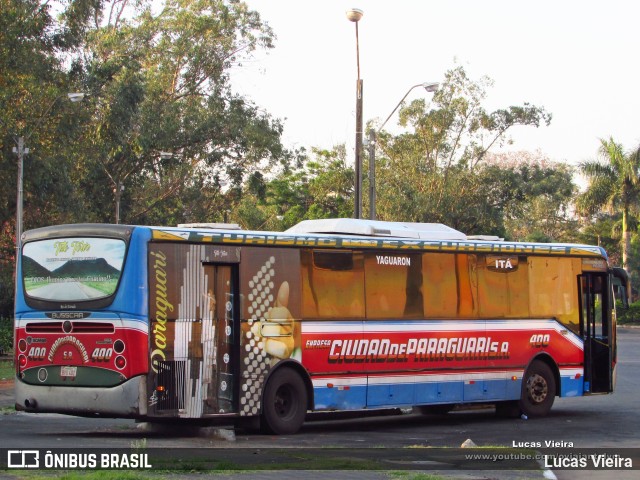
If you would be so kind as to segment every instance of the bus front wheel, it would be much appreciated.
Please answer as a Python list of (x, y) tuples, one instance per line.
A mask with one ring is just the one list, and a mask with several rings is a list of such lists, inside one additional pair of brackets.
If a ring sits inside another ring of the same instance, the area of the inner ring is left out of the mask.
[(547, 364), (538, 360), (534, 360), (527, 370), (523, 379), (521, 398), (519, 404), (522, 413), (530, 417), (539, 417), (547, 415), (551, 408), (554, 402), (556, 394), (556, 385), (555, 378), (551, 369)]
[(268, 380), (263, 397), (262, 425), (264, 432), (278, 434), (293, 434), (299, 430), (305, 419), (307, 407), (307, 391), (303, 380), (299, 374), (290, 368), (280, 368)]

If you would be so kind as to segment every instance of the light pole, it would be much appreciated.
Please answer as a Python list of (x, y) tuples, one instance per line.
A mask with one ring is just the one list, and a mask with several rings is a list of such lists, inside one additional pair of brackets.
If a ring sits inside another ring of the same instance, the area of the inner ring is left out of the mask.
[(359, 9), (353, 8), (345, 12), (348, 20), (355, 23), (356, 43), (357, 76), (356, 95), (356, 127), (355, 150), (355, 197), (354, 218), (358, 219), (362, 217), (362, 146), (363, 124), (362, 112), (363, 106), (363, 82), (360, 76), (359, 47), (358, 28), (358, 23), (363, 15), (363, 11)]
[(436, 82), (424, 82), (411, 87), (398, 103), (393, 110), (377, 130), (370, 130), (369, 133), (369, 212), (369, 217), (372, 221), (376, 219), (376, 204), (375, 181), (375, 147), (376, 137), (407, 97), (412, 90), (418, 87), (423, 87), (428, 92), (436, 92), (440, 84)]
[(113, 190), (115, 198), (115, 223), (118, 224), (120, 223), (120, 207), (122, 194), (125, 188), (122, 182), (118, 181), (114, 187)]
[(75, 103), (81, 101), (85, 95), (84, 93), (68, 93), (65, 95), (61, 95), (54, 99), (32, 130), (24, 136), (17, 136), (10, 134), (17, 146), (13, 148), (13, 152), (17, 154), (18, 160), (18, 168), (16, 210), (16, 260), (20, 252), (21, 238), (23, 227), (23, 178), (24, 156), (29, 153), (29, 149), (25, 147), (25, 143), (39, 126), (49, 113), (58, 100), (66, 96), (71, 102)]

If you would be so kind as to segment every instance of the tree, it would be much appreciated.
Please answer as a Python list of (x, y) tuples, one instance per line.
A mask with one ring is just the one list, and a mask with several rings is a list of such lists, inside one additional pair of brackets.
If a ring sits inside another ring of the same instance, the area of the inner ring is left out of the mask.
[(0, 141), (1, 149), (0, 166), (7, 181), (0, 196), (0, 218), (11, 219), (11, 224), (15, 226), (17, 159), (11, 148), (16, 147), (19, 136), (23, 138), (30, 153), (24, 157), (25, 170), (31, 174), (24, 176), (24, 224), (30, 226), (32, 218), (38, 218), (31, 206), (40, 204), (33, 199), (37, 194), (41, 200), (48, 201), (46, 194), (64, 185), (63, 181), (40, 185), (39, 170), (30, 166), (50, 163), (56, 153), (55, 139), (64, 141), (68, 134), (70, 124), (63, 113), (70, 111), (61, 97), (68, 90), (69, 84), (60, 58), (66, 51), (47, 4), (36, 1), (0, 0), (0, 106)]
[(444, 81), (433, 97), (434, 108), (428, 109), (424, 99), (415, 100), (400, 110), (400, 126), (411, 127), (414, 131), (405, 138), (417, 143), (425, 164), (433, 168), (439, 166), (445, 173), (450, 166), (461, 165), (473, 170), (483, 160), (490, 149), (510, 142), (506, 135), (509, 129), (517, 125), (538, 127), (542, 124), (550, 125), (551, 115), (542, 108), (525, 103), (521, 106), (512, 106), (487, 112), (482, 103), (486, 97), (486, 90), (494, 84), (487, 76), (477, 81), (469, 79), (463, 67), (459, 66), (446, 72)]
[(199, 208), (175, 200), (178, 196), (189, 197), (185, 190), (199, 188), (202, 194), (216, 196), (222, 182), (238, 191), (244, 181), (258, 169), (267, 169), (281, 162), (288, 162), (292, 155), (281, 146), (282, 124), (244, 98), (232, 92), (229, 82), (229, 69), (249, 56), (255, 48), (272, 48), (273, 32), (243, 2), (214, 0), (167, 0), (155, 14), (150, 1), (140, 2), (140, 9), (133, 12), (126, 11), (127, 2), (111, 2), (117, 14), (97, 18), (83, 53), (82, 64), (85, 84), (93, 99), (93, 114), (87, 129), (85, 155), (82, 161), (89, 170), (95, 164), (102, 172), (108, 182), (101, 181), (95, 196), (104, 196), (106, 184), (113, 192), (117, 212), (124, 197), (128, 205), (122, 205), (123, 217), (131, 222), (144, 223), (150, 217), (158, 217), (152, 210), (182, 203), (182, 220), (193, 220), (191, 212)]
[(355, 171), (346, 164), (346, 150), (344, 144), (336, 146), (332, 150), (313, 149), (315, 159), (306, 165), (309, 179), (309, 193), (311, 197), (305, 219), (348, 217), (352, 216), (354, 206), (353, 202)]
[(593, 215), (599, 211), (606, 210), (610, 213), (619, 213), (621, 217), (621, 224), (617, 223), (616, 227), (621, 231), (622, 243), (622, 265), (629, 273), (629, 254), (631, 250), (631, 234), (636, 228), (635, 216), (638, 214), (640, 205), (640, 147), (626, 154), (622, 145), (610, 138), (607, 140), (601, 139), (598, 153), (599, 159), (580, 163), (580, 170), (589, 182), (587, 189), (577, 198), (577, 207), (579, 212), (584, 215)]
[(553, 162), (540, 152), (519, 152), (488, 154), (485, 164), (481, 169), (486, 192), (502, 215), (507, 237), (513, 240), (522, 241), (567, 242), (576, 240), (575, 233), (578, 229), (577, 222), (574, 217), (572, 208), (576, 187), (573, 180), (573, 169), (566, 164)]
[[(313, 158), (302, 158), (304, 151), (299, 151), (295, 168), (285, 169), (276, 176), (264, 184), (265, 189), (252, 187), (249, 181), (245, 188), (245, 196), (249, 193), (255, 201), (250, 208), (235, 209), (230, 215), (246, 228), (281, 230), (286, 229), (305, 219), (311, 219), (341, 217), (350, 217), (353, 213), (353, 188), (354, 170), (346, 165), (346, 151), (344, 145), (339, 145), (330, 150), (312, 149)], [(257, 191), (264, 191), (264, 196), (257, 195)]]
[[(56, 223), (113, 221), (113, 200), (121, 204), (122, 215), (128, 222), (164, 224), (196, 220), (222, 220), (225, 213), (241, 200), (243, 183), (257, 172), (289, 163), (295, 156), (281, 145), (282, 122), (231, 90), (228, 70), (241, 64), (256, 49), (272, 48), (273, 32), (245, 3), (234, 0), (166, 0), (163, 4), (150, 0), (80, 0), (57, 2), (54, 9), (48, 0), (0, 0), (0, 167), (8, 180), (0, 196), (2, 265), (13, 265), (14, 225), (16, 206), (16, 160), (11, 148), (15, 137), (29, 135), (30, 154), (25, 158), (25, 229)], [(88, 94), (88, 102), (74, 110), (62, 100), (67, 92), (82, 91)]]
[(501, 211), (487, 194), (487, 172), (482, 170), (488, 152), (493, 148), (509, 141), (506, 135), (509, 129), (516, 125), (538, 126), (550, 123), (551, 117), (543, 108), (525, 104), (488, 112), (482, 104), (491, 81), (485, 77), (479, 81), (471, 81), (461, 66), (447, 72), (442, 86), (435, 94), (431, 106), (423, 100), (416, 100), (400, 109), (400, 125), (410, 130), (395, 137), (382, 130), (377, 138), (383, 154), (377, 161), (378, 217), (382, 219), (424, 222), (441, 222), (469, 233), (505, 235), (504, 222)]
[[(69, 162), (63, 150), (71, 143), (77, 123), (70, 106), (64, 100), (66, 92), (74, 91), (72, 80), (66, 69), (67, 56), (77, 45), (79, 30), (73, 26), (82, 23), (79, 18), (87, 12), (85, 8), (94, 1), (82, 0), (57, 4), (55, 11), (47, 1), (29, 0), (0, 0), (0, 113), (0, 167), (5, 181), (0, 197), (0, 316), (9, 314), (13, 307), (13, 273), (15, 266), (15, 238), (17, 158), (12, 150), (21, 136), (30, 152), (24, 158), (25, 175), (23, 180), (24, 226), (28, 228), (66, 220), (67, 214), (73, 208), (60, 200), (69, 196), (74, 190), (67, 175)], [(60, 13), (60, 21), (53, 17)]]
[[(605, 212), (601, 212), (593, 216), (591, 221), (583, 225), (578, 232), (578, 241), (585, 244), (602, 246), (606, 251), (609, 259), (614, 265), (620, 265), (622, 262), (621, 245), (619, 234), (616, 239), (613, 236), (616, 229), (615, 225), (620, 223), (620, 214), (611, 215)], [(632, 254), (630, 261), (633, 270), (634, 263)]]

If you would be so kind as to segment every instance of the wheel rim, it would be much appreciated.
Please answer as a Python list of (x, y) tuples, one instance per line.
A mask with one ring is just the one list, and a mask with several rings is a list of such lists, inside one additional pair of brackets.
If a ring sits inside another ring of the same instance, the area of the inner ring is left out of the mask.
[(529, 398), (535, 403), (538, 404), (544, 402), (548, 395), (548, 385), (544, 377), (538, 374), (533, 374), (529, 379), (527, 383), (527, 389)]
[(279, 418), (284, 419), (291, 416), (295, 412), (293, 399), (294, 397), (292, 389), (287, 385), (282, 385), (277, 389), (274, 400), (274, 408), (275, 412)]

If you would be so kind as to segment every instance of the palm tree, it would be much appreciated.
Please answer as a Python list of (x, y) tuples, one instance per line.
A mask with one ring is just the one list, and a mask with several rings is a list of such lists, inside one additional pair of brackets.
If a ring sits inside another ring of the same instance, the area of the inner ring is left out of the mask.
[(599, 160), (583, 162), (578, 166), (589, 182), (588, 189), (577, 198), (577, 208), (580, 213), (590, 215), (605, 209), (611, 213), (620, 213), (622, 217), (622, 250), (623, 268), (628, 271), (628, 257), (631, 247), (631, 234), (636, 224), (634, 215), (640, 210), (640, 147), (629, 153), (625, 153), (621, 144), (617, 143), (610, 136), (609, 140), (600, 139)]

